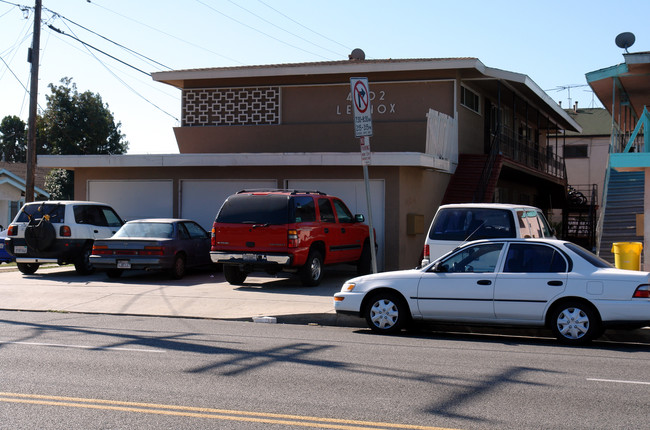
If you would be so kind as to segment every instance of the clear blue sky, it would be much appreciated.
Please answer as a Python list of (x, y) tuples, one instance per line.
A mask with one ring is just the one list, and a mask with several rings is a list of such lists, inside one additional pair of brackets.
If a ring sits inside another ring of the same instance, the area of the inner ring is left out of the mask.
[[(108, 39), (174, 70), (183, 69), (338, 60), (344, 60), (354, 47), (363, 49), (368, 59), (411, 58), (476, 57), (487, 66), (528, 75), (555, 100), (569, 106), (569, 90), (556, 88), (570, 86), (571, 103), (578, 101), (581, 107), (602, 106), (585, 85), (585, 73), (623, 63), (623, 51), (613, 43), (617, 34), (628, 31), (636, 34), (636, 42), (629, 52), (650, 51), (649, 0), (593, 1), (527, 1), (347, 0), (44, 0), (39, 85), (39, 105), (45, 107), (49, 83), (58, 84), (62, 77), (72, 77), (79, 90), (98, 93), (114, 115), (130, 144), (129, 153), (178, 153), (172, 129), (180, 116), (180, 90), (153, 81), (151, 77), (93, 50), (88, 50), (80, 43), (47, 27), (51, 25), (147, 73), (168, 69), (158, 64), (144, 60), (104, 39)], [(25, 61), (33, 30), (33, 14), (13, 5), (34, 6), (34, 1), (2, 0), (0, 7), (0, 117), (16, 115), (27, 121), (30, 65)]]

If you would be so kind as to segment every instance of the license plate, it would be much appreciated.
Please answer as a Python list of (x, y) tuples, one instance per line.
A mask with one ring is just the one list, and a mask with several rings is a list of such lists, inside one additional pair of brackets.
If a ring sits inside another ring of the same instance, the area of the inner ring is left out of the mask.
[(266, 260), (266, 259), (263, 255), (253, 254), (243, 254), (243, 259), (244, 261), (257, 262), (262, 262)]
[(19, 245), (18, 246), (14, 246), (14, 253), (17, 254), (26, 254), (27, 252), (27, 246), (23, 246)]
[(117, 263), (117, 268), (120, 269), (129, 269), (131, 268), (131, 264), (129, 260), (118, 260)]

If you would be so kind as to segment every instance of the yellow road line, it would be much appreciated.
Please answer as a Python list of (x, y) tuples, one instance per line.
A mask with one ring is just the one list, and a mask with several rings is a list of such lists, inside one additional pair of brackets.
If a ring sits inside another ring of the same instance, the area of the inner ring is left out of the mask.
[(98, 399), (91, 399), (72, 397), (0, 392), (0, 402), (20, 403), (108, 410), (200, 418), (288, 425), (305, 427), (338, 429), (345, 430), (398, 429), (421, 430), (452, 430), (447, 428), (414, 425), (329, 418), (233, 410), (147, 403), (130, 402)]

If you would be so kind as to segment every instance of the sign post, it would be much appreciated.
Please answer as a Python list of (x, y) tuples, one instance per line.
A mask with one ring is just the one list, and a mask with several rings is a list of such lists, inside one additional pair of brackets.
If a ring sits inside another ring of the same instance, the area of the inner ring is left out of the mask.
[(371, 197), (369, 180), (368, 167), (371, 161), (370, 144), (369, 136), (372, 136), (372, 125), (370, 99), (370, 93), (367, 78), (350, 78), (351, 90), (351, 95), (353, 107), (354, 117), (355, 137), (360, 138), (360, 145), (366, 193), (368, 217), (370, 246), (371, 255), (372, 273), (377, 273), (377, 268), (375, 242), (371, 203)]

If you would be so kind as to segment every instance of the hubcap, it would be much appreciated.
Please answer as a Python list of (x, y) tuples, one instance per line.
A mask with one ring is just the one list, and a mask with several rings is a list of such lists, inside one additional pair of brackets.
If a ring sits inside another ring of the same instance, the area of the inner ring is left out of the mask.
[(556, 324), (559, 331), (566, 339), (578, 339), (584, 336), (588, 332), (590, 325), (589, 319), (585, 312), (577, 308), (567, 308), (561, 312), (558, 316)]
[(311, 268), (310, 272), (311, 272), (312, 279), (316, 280), (320, 278), (321, 271), (321, 267), (320, 262), (317, 258), (313, 258), (311, 262)]
[(394, 326), (398, 319), (398, 310), (396, 305), (392, 301), (385, 299), (381, 299), (374, 303), (370, 311), (370, 317), (373, 324), (379, 328), (388, 329)]

